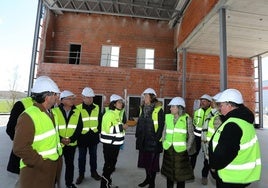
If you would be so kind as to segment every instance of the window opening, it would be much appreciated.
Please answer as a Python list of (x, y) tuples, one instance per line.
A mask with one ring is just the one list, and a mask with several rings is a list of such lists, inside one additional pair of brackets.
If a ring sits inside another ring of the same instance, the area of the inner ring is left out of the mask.
[(136, 64), (137, 63), (136, 67), (138, 68), (147, 69), (154, 69), (154, 49), (138, 48), (137, 51), (137, 60)]
[(116, 46), (104, 46), (106, 45), (102, 46), (101, 59), (101, 66), (116, 67), (120, 66), (119, 65), (119, 57), (120, 47)]
[(81, 45), (74, 44), (70, 44), (69, 59), (69, 64), (80, 64), (80, 59)]

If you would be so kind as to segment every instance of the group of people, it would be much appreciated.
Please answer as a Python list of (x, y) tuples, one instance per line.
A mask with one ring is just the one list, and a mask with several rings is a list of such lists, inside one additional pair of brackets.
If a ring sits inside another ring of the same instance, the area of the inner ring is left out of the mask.
[[(165, 114), (162, 108), (162, 103), (157, 99), (157, 95), (154, 89), (148, 88), (142, 93), (143, 101), (139, 109), (139, 115), (136, 125), (136, 148), (139, 152), (137, 167), (145, 169), (145, 179), (137, 185), (141, 187), (155, 188), (156, 173), (160, 172), (166, 179), (166, 188), (173, 188), (174, 184), (179, 188), (185, 188), (185, 182), (194, 179), (194, 170), (198, 154), (202, 148), (204, 156), (204, 165), (202, 171), (202, 184), (206, 185), (209, 172), (216, 180), (217, 188), (247, 187), (250, 183), (260, 179), (261, 170), (260, 149), (258, 140), (254, 128), (254, 115), (244, 104), (242, 95), (237, 89), (228, 89), (212, 97), (206, 94), (200, 97), (200, 108), (194, 111), (193, 118), (187, 113), (185, 100), (181, 97), (174, 97), (169, 103), (170, 113)], [(112, 174), (115, 170), (120, 149), (124, 143), (125, 131), (128, 127), (124, 107), (124, 100), (120, 95), (111, 94), (109, 106), (102, 112), (98, 105), (93, 102), (94, 92), (91, 88), (85, 87), (82, 92), (83, 103), (76, 105), (74, 103), (76, 95), (68, 90), (60, 91), (56, 83), (47, 76), (40, 76), (36, 80), (31, 91), (31, 96), (17, 102), (12, 109), (7, 127), (7, 133), (13, 141), (13, 147), (7, 169), (8, 171), (19, 174), (18, 187), (23, 188), (46, 188), (60, 186), (60, 181), (62, 166), (62, 156), (65, 163), (65, 183), (67, 188), (76, 188), (73, 182), (74, 174), (74, 160), (76, 148), (78, 148), (78, 159), (79, 175), (75, 184), (81, 184), (85, 176), (87, 150), (90, 156), (89, 160), (91, 177), (100, 182), (100, 188), (108, 188), (117, 187), (112, 184)], [(97, 171), (97, 150), (99, 141), (103, 144), (104, 165), (101, 177)], [(162, 166), (160, 166), (160, 156), (163, 152)], [(59, 98), (60, 104), (55, 106)]]

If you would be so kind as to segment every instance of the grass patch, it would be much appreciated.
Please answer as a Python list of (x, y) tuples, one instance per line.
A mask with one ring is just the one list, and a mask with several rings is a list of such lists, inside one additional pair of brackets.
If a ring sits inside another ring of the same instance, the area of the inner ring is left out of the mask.
[(11, 99), (10, 101), (8, 100), (0, 100), (0, 113), (9, 113), (12, 107), (11, 104)]

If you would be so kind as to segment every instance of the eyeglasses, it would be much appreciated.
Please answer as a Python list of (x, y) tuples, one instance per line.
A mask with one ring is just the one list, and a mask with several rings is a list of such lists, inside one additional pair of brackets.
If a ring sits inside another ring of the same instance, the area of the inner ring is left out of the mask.
[(75, 100), (75, 98), (73, 97), (66, 97), (68, 98), (63, 98), (63, 100)]
[(221, 108), (225, 106), (228, 106), (230, 104), (228, 103), (224, 102), (226, 103), (221, 103), (219, 104), (219, 108)]
[(47, 96), (59, 96), (61, 94), (53, 92), (49, 92), (48, 91)]

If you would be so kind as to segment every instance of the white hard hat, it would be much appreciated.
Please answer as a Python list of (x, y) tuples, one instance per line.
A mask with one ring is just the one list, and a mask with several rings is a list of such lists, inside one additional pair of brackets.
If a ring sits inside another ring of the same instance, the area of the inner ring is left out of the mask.
[(200, 98), (200, 100), (203, 99), (205, 99), (211, 102), (212, 101), (212, 97), (210, 95), (206, 94), (202, 95)]
[(144, 90), (142, 94), (144, 95), (145, 94), (155, 94), (153, 95), (157, 96), (155, 90), (151, 88), (148, 88)]
[(227, 89), (223, 91), (217, 102), (233, 102), (237, 104), (243, 104), (244, 101), (243, 100), (242, 94), (236, 89)]
[(90, 87), (85, 87), (82, 92), (81, 94), (86, 97), (94, 97), (95, 95), (93, 89), (89, 88)]
[(112, 94), (110, 97), (110, 102), (119, 100), (123, 100), (124, 99), (120, 96), (115, 94)]
[(176, 97), (174, 98), (170, 101), (168, 105), (170, 106), (171, 105), (179, 105), (185, 108), (186, 104), (185, 106), (185, 102), (183, 98), (179, 97)]
[(75, 98), (75, 94), (68, 90), (63, 90), (65, 91), (62, 91), (60, 95), (60, 99), (62, 99), (70, 96), (74, 96)]
[(31, 90), (32, 93), (36, 93), (49, 92), (60, 93), (60, 91), (57, 85), (52, 79), (47, 76), (41, 76), (37, 78)]
[(221, 96), (222, 92), (220, 92), (218, 93), (212, 97), (213, 100), (217, 102), (218, 102), (219, 97)]

